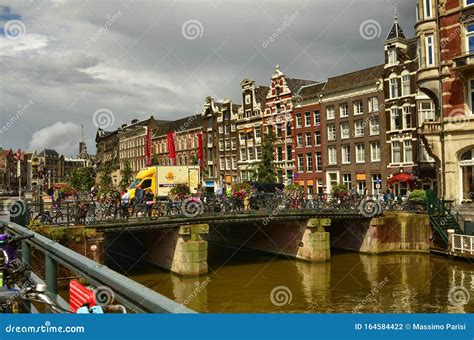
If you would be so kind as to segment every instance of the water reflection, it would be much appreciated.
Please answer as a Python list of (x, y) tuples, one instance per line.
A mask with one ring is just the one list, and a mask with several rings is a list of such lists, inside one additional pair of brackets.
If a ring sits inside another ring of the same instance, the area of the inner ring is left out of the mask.
[[(258, 254), (241, 252), (237, 253), (233, 250), (211, 248), (209, 264), (212, 271), (209, 275), (199, 278), (183, 278), (160, 270), (155, 267), (147, 267), (131, 275), (134, 279), (186, 306), (200, 312), (225, 313), (365, 313), (443, 313), (474, 313), (474, 267), (467, 262), (455, 261), (442, 257), (419, 254), (399, 254), (378, 256), (353, 253), (341, 253), (333, 252), (331, 262), (313, 264), (280, 257), (264, 256)], [(469, 301), (460, 299), (459, 292), (450, 299), (449, 293), (454, 287), (463, 287), (469, 295)], [(282, 288), (291, 295), (289, 299), (275, 301), (274, 290)]]

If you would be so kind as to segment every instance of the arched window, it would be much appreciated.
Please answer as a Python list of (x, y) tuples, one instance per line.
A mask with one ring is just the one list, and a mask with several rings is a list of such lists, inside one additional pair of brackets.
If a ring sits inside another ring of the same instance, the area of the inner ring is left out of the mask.
[(460, 161), (461, 170), (462, 178), (462, 191), (463, 199), (467, 199), (472, 200), (474, 199), (474, 148), (461, 155)]
[(398, 85), (398, 79), (397, 74), (393, 73), (389, 76), (389, 95), (390, 99), (395, 98), (396, 98), (399, 96)]

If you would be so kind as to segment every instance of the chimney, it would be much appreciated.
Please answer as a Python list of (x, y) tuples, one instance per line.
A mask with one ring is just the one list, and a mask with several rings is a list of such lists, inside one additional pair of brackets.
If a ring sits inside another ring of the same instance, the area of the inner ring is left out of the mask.
[(131, 122), (131, 124), (135, 124), (138, 123), (139, 120), (137, 119), (133, 119)]
[(127, 126), (127, 124), (122, 124), (121, 127), (123, 129), (125, 129)]

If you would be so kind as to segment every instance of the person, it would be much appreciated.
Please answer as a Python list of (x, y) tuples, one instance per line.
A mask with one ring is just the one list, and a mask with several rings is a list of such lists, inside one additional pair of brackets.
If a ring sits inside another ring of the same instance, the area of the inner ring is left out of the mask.
[(53, 204), (55, 203), (54, 194), (54, 188), (52, 187), (50, 187), (47, 191), (48, 196), (50, 196), (52, 203)]
[(154, 195), (151, 189), (149, 187), (146, 191), (145, 196), (145, 204), (146, 202), (145, 211), (145, 215), (148, 215), (150, 218), (151, 216), (152, 209), (154, 202)]
[(128, 217), (129, 213), (128, 211), (130, 195), (128, 191), (125, 191), (121, 196), (120, 203), (122, 211), (122, 216), (124, 217)]
[(94, 185), (94, 187), (93, 185), (90, 191), (91, 193), (91, 197), (93, 200), (96, 196), (98, 191), (98, 188)]
[(216, 191), (216, 195), (217, 197), (221, 197), (223, 193), (223, 190), (220, 184), (219, 184)]
[(384, 194), (383, 198), (385, 203), (387, 207), (390, 205), (391, 197), (390, 189), (387, 189), (385, 193)]
[(226, 188), (226, 196), (230, 198), (232, 195), (232, 189), (230, 185), (227, 185)]
[(143, 200), (144, 194), (143, 189), (139, 186), (137, 186), (135, 193), (135, 199), (137, 200), (135, 200), (137, 204), (141, 202)]
[(358, 193), (355, 186), (354, 185), (350, 191), (351, 198), (353, 202), (357, 202), (358, 198)]

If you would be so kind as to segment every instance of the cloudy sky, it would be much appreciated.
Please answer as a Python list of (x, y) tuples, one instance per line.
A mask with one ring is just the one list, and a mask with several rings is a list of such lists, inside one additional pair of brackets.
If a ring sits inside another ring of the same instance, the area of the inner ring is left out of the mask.
[[(135, 118), (145, 118), (151, 115), (159, 119), (175, 119), (197, 113), (207, 95), (217, 99), (230, 98), (240, 104), (240, 82), (245, 78), (253, 78), (258, 84), (267, 85), (276, 64), (290, 77), (323, 81), (328, 77), (376, 65), (383, 62), (383, 42), (392, 24), (395, 1), (385, 0), (212, 0), (149, 1), (117, 0), (104, 1), (65, 0), (3, 0), (0, 4), (0, 146), (27, 149), (55, 148), (66, 155), (77, 155), (77, 144), (81, 138), (80, 125), (84, 126), (86, 142), (91, 153), (95, 152), (96, 125), (112, 129)], [(412, 36), (415, 19), (414, 0), (400, 0), (398, 5), (401, 24), (407, 36)]]

